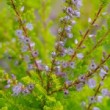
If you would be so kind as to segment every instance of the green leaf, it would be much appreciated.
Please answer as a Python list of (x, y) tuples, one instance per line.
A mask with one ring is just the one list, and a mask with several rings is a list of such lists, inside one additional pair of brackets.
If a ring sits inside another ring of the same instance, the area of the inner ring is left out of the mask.
[(101, 2), (104, 6), (108, 4), (110, 1), (110, 0), (100, 0)]
[(8, 110), (8, 107), (2, 107), (0, 110)]
[(45, 89), (39, 84), (36, 84), (35, 86), (37, 89), (41, 94), (46, 96), (46, 94), (47, 94)]

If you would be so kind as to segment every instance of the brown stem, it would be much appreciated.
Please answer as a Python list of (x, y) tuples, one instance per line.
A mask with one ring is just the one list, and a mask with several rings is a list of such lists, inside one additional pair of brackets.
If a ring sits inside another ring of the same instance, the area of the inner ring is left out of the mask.
[(91, 30), (91, 27), (94, 25), (98, 18), (103, 8), (103, 6), (101, 5), (95, 17), (90, 26), (87, 30), (82, 38), (82, 39), (78, 45), (77, 44), (76, 50), (72, 56), (71, 57), (70, 61), (68, 62), (71, 62), (75, 57), (77, 53), (77, 50), (80, 49), (80, 48), (87, 37)]
[[(56, 60), (56, 57), (59, 55), (55, 56), (52, 60), (51, 67), (50, 66), (50, 71), (47, 76), (47, 93), (48, 93), (50, 86), (49, 88), (50, 84), (50, 79), (49, 81), (50, 77), (51, 73), (52, 73), (54, 68), (54, 64)], [(61, 41), (62, 41), (63, 38), (65, 33), (64, 29), (66, 25), (66, 23), (64, 23), (63, 31), (62, 32), (58, 40)], [(59, 45), (57, 45), (57, 47), (55, 49), (55, 53), (57, 54), (59, 49)]]
[(102, 37), (96, 44), (85, 56), (85, 57), (89, 55), (99, 46), (110, 33), (110, 30), (108, 30)]
[[(76, 48), (76, 50), (73, 55), (72, 54), (70, 61), (69, 59), (68, 63), (72, 61), (75, 57), (77, 53), (77, 50), (80, 48), (87, 37), (90, 31), (91, 31), (91, 27), (94, 25), (100, 14), (103, 8), (103, 6), (101, 5), (95, 17), (90, 26), (84, 35), (82, 39)], [(74, 82), (72, 83), (74, 84), (67, 86), (70, 87), (71, 87), (71, 86), (76, 84), (80, 82), (77, 80)], [(58, 90), (58, 91), (62, 90), (66, 87), (65, 86), (61, 88)], [(53, 93), (57, 91), (55, 89), (55, 91), (53, 91)]]
[[(96, 73), (106, 61), (110, 58), (110, 54), (104, 59), (106, 60), (101, 61), (101, 63), (97, 66), (95, 70), (93, 70), (91, 74), (91, 72), (89, 72), (83, 76), (85, 76), (85, 79), (87, 79), (93, 75), (93, 74), (97, 74)], [(77, 84), (81, 83), (82, 82), (78, 79), (76, 79), (76, 80), (71, 83), (71, 84), (66, 87), (67, 90), (69, 88), (76, 85)], [(65, 89), (65, 84), (64, 86), (57, 90), (55, 90), (51, 91), (50, 95), (56, 92), (61, 91)]]
[[(98, 84), (100, 85), (98, 85), (96, 90), (94, 94), (94, 97), (96, 97), (99, 92), (99, 91), (101, 87), (101, 83)], [(87, 108), (87, 110), (91, 110), (90, 109), (92, 105), (91, 103), (90, 103)], [(105, 75), (101, 80), (101, 81), (105, 81), (103, 80), (105, 79), (107, 75)]]
[[(13, 0), (11, 0), (12, 6), (15, 12), (19, 22), (24, 33), (25, 37), (28, 37), (27, 30), (24, 25), (22, 21), (21, 15), (20, 14), (16, 8), (16, 7)], [(42, 77), (40, 73), (40, 70), (38, 69), (38, 65), (36, 61), (35, 62), (35, 58), (32, 53), (32, 46), (31, 48), (30, 44), (28, 44), (29, 50), (31, 53), (32, 58), (34, 59), (34, 63), (38, 72), (39, 79), (40, 79), (43, 86), (43, 81)]]

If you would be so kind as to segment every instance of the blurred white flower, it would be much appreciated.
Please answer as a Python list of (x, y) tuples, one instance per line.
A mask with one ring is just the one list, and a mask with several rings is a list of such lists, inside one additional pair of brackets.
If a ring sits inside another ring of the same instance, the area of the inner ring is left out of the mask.
[(107, 73), (104, 69), (101, 69), (99, 74), (102, 79)]
[(92, 19), (90, 18), (88, 18), (88, 22), (91, 23), (92, 21)]
[(33, 27), (32, 23), (27, 23), (26, 26), (27, 29), (31, 31), (32, 29), (33, 31)]
[(93, 110), (99, 110), (101, 109), (97, 107), (93, 107)]
[(96, 86), (96, 81), (95, 80), (91, 78), (92, 79), (89, 79), (87, 83), (90, 88), (95, 88)]
[(15, 35), (19, 37), (22, 36), (23, 31), (19, 29), (17, 30), (16, 30), (15, 34), (17, 34)]
[(97, 96), (97, 102), (100, 102), (101, 104), (103, 97), (104, 96)]
[(101, 93), (102, 93), (103, 96), (108, 96), (109, 94), (109, 93), (108, 89), (102, 89)]
[(19, 95), (21, 93), (22, 89), (22, 85), (23, 84), (19, 83), (12, 88), (13, 94), (14, 95)]
[(25, 7), (23, 5), (20, 10), (22, 13), (24, 11)]
[(77, 58), (81, 59), (85, 56), (81, 53), (79, 53), (75, 56), (77, 56)]

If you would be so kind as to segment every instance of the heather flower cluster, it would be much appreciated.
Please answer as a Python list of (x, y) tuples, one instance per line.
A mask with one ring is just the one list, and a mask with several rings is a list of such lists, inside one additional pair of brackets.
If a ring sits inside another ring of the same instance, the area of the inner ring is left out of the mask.
[[(72, 27), (73, 29), (75, 24), (76, 26), (76, 22), (74, 18), (79, 18), (80, 16), (80, 8), (82, 5), (82, 1), (80, 0), (76, 1), (72, 0), (73, 1), (69, 0), (65, 0), (64, 2), (65, 2), (67, 6), (63, 8), (64, 16), (60, 18), (60, 26), (58, 30), (57, 40), (56, 41), (55, 46), (55, 50), (56, 51), (52, 52), (52, 64), (53, 62), (51, 69), (52, 71), (55, 70), (55, 73), (60, 76), (65, 76), (66, 74), (61, 70), (64, 69), (65, 69), (69, 67), (73, 69), (75, 66), (75, 62), (62, 61), (62, 59), (60, 62), (58, 58), (60, 57), (61, 59), (61, 57), (72, 56), (74, 53), (74, 49), (70, 47), (66, 47), (66, 43), (68, 39), (72, 39), (74, 36), (72, 32)], [(84, 57), (82, 53), (78, 53), (77, 56), (77, 58), (82, 59)]]
[[(36, 58), (37, 58), (39, 54), (38, 50), (34, 50), (35, 43), (30, 40), (30, 38), (24, 35), (23, 36), (23, 31), (19, 29), (17, 30), (16, 30), (15, 34), (16, 34), (19, 39), (19, 40), (21, 44), (21, 52), (26, 53), (24, 52), (28, 52), (28, 50), (31, 51), (31, 56), (34, 58), (36, 66), (37, 66), (38, 70), (43, 70), (43, 66), (41, 62), (41, 60), (36, 60)], [(23, 54), (26, 56), (24, 56), (24, 60), (26, 61), (28, 66), (28, 70), (33, 69), (34, 68), (33, 64), (29, 63), (31, 62), (30, 56), (28, 55)], [(29, 24), (26, 24), (26, 29), (31, 30), (33, 29), (33, 27), (31, 23), (27, 23)]]
[(10, 77), (7, 73), (4, 73), (4, 80), (6, 83), (5, 89), (6, 88), (7, 89), (11, 88), (13, 93), (11, 94), (15, 96), (22, 94), (26, 95), (31, 93), (34, 88), (34, 84), (31, 83), (27, 85), (22, 84), (22, 83), (17, 80), (15, 75), (13, 74), (12, 73)]

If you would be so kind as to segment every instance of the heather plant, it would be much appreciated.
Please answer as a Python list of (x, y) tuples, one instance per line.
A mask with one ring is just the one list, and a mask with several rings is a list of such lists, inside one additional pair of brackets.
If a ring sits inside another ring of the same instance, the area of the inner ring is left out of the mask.
[(1, 24), (0, 31), (0, 110), (110, 110), (110, 85), (109, 81), (110, 55), (110, 11), (109, 13), (110, 5), (110, 0), (47, 0), (5, 0), (0, 2), (0, 7), (1, 9), (0, 14), (1, 18), (0, 23)]

